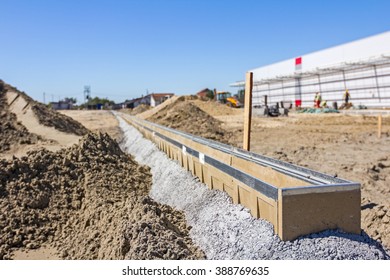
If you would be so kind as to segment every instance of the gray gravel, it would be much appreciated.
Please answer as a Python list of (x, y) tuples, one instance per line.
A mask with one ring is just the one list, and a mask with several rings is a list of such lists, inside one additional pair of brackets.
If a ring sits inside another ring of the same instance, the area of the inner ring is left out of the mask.
[(291, 242), (282, 242), (278, 236), (273, 234), (273, 228), (271, 224), (264, 220), (254, 218), (250, 215), (249, 210), (240, 205), (232, 204), (230, 197), (223, 192), (209, 189), (190, 173), (181, 168), (177, 162), (171, 160), (150, 141), (146, 139), (134, 128), (118, 117), (120, 127), (124, 133), (124, 139), (122, 143), (122, 149), (135, 156), (136, 160), (142, 164), (150, 166), (153, 177), (153, 186), (150, 194), (152, 198), (161, 203), (167, 204), (185, 212), (188, 225), (192, 227), (190, 234), (193, 240), (205, 253), (208, 259), (352, 259), (390, 259), (389, 252), (385, 251), (381, 245), (363, 232), (362, 235), (348, 234), (335, 230), (330, 230), (302, 237)]

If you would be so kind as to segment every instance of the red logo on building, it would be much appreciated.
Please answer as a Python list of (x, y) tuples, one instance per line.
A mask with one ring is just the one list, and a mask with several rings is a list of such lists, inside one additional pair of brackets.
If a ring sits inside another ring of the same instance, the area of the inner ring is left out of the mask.
[(302, 63), (302, 57), (297, 57), (299, 58), (295, 58), (295, 65), (301, 65)]

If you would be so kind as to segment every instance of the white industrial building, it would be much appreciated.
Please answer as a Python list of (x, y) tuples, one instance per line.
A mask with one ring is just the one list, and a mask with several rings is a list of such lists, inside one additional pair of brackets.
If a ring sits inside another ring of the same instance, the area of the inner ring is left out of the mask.
[[(253, 74), (253, 106), (260, 106), (264, 104), (264, 96), (267, 96), (268, 104), (274, 104), (281, 101), (285, 104), (290, 102), (296, 106), (309, 107), (313, 106), (315, 92), (320, 92), (323, 100), (327, 100), (329, 105), (336, 101), (339, 105), (343, 102), (343, 94), (347, 88), (351, 96), (350, 100), (355, 106), (362, 105), (369, 107), (390, 108), (390, 32), (384, 33), (330, 48), (262, 67), (250, 70)], [(238, 82), (230, 86), (242, 87), (245, 82)]]

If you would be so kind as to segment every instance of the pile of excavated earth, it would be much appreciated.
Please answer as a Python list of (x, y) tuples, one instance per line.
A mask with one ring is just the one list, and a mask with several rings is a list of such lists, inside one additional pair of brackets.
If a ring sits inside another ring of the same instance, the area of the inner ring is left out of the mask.
[[(0, 160), (0, 259), (11, 259), (39, 252), (41, 258), (46, 258), (45, 254), (51, 254), (53, 258), (68, 259), (203, 259), (206, 255), (191, 241), (184, 214), (168, 206), (156, 202), (148, 196), (151, 185), (152, 178), (148, 167), (140, 165), (130, 156), (123, 152), (116, 141), (107, 134), (99, 133), (88, 133), (80, 139), (78, 143), (50, 151), (39, 146), (26, 152), (23, 156)], [(13, 108), (8, 93), (12, 93), (12, 99), (24, 98), (25, 103), (35, 106), (32, 115), (38, 119), (47, 118), (39, 131), (46, 132), (45, 127), (65, 130), (75, 135), (89, 132), (81, 124), (38, 103), (8, 85), (6, 90), (2, 90), (3, 105), (0, 114), (10, 116), (13, 124), (19, 122), (18, 115), (10, 113), (8, 109)], [(37, 139), (45, 140), (48, 135), (37, 135)], [(21, 126), (26, 135), (29, 135), (28, 128)], [(13, 126), (2, 126), (5, 132)]]
[(151, 106), (144, 104), (142, 104), (138, 106), (131, 111), (132, 116), (133, 115), (136, 115), (144, 112), (152, 108), (151, 107)]
[(42, 139), (37, 135), (29, 132), (21, 123), (17, 121), (16, 115), (9, 111), (8, 104), (5, 96), (6, 88), (5, 84), (0, 80), (0, 116), (1, 120), (0, 125), (0, 153), (10, 150), (12, 146), (18, 145), (29, 144), (35, 144)]
[(36, 249), (44, 244), (54, 247), (62, 258), (71, 259), (186, 259), (203, 258), (203, 253), (194, 246), (188, 235), (188, 231), (183, 214), (153, 201), (148, 195), (151, 184), (151, 175), (147, 167), (138, 165), (130, 156), (121, 151), (117, 143), (106, 134), (95, 134), (91, 133), (81, 139), (79, 144), (56, 152), (44, 150), (34, 151), (19, 159), (0, 161), (0, 228), (2, 229), (0, 237), (0, 258), (7, 259), (12, 257), (12, 251), (21, 248)]
[(147, 119), (148, 120), (168, 127), (189, 133), (226, 144), (230, 144), (231, 134), (221, 127), (221, 122), (211, 116), (193, 103), (193, 98), (182, 96), (173, 103), (165, 107)]
[[(52, 127), (59, 131), (67, 133), (71, 133), (76, 135), (81, 136), (85, 135), (88, 131), (86, 128), (76, 121), (69, 117), (63, 115), (54, 110), (49, 110), (46, 105), (37, 102), (30, 97), (25, 93), (16, 89), (16, 88), (9, 85), (1, 81), (0, 81), (3, 85), (4, 90), (4, 94), (7, 92), (15, 92), (16, 94), (15, 98), (23, 98), (26, 103), (25, 107), (27, 108), (29, 106), (35, 114), (38, 119), (40, 124), (50, 127)], [(14, 102), (15, 100), (10, 101)]]
[(120, 113), (121, 112), (132, 115), (137, 115), (147, 111), (151, 109), (152, 107), (148, 105), (144, 104), (140, 104), (135, 108), (128, 108), (120, 109)]

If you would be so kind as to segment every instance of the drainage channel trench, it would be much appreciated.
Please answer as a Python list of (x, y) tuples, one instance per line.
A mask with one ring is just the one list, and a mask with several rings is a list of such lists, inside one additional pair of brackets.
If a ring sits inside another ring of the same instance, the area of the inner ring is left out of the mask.
[(364, 233), (360, 235), (344, 233), (336, 230), (329, 230), (301, 237), (293, 241), (282, 242), (274, 233), (272, 225), (265, 220), (252, 218), (249, 210), (240, 205), (233, 204), (230, 197), (224, 192), (217, 190), (210, 190), (189, 172), (185, 170), (174, 161), (170, 159), (150, 141), (144, 138), (140, 132), (129, 124), (116, 113), (114, 113), (124, 134), (124, 139), (121, 145), (122, 149), (135, 156), (137, 161), (150, 167), (153, 177), (153, 184), (150, 194), (152, 198), (161, 203), (169, 205), (185, 213), (188, 225), (192, 227), (190, 234), (192, 239), (205, 253), (208, 259), (390, 259), (389, 255), (380, 244)]

